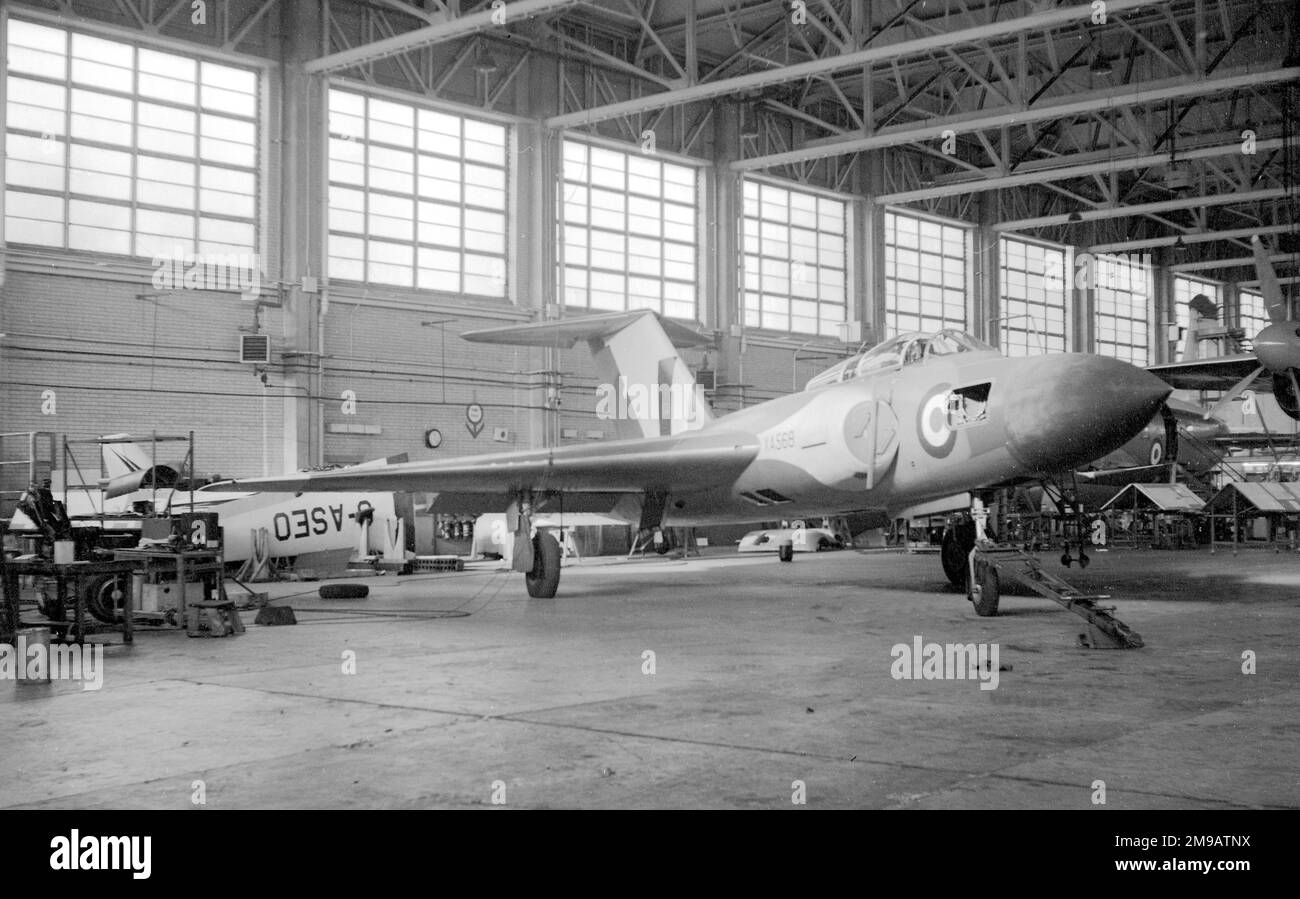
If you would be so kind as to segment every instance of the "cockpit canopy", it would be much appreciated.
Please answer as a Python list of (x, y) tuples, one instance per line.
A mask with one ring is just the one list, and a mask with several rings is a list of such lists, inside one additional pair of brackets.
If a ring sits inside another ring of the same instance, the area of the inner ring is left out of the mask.
[(808, 382), (805, 389), (811, 389), (829, 384), (851, 380), (874, 372), (903, 367), (929, 358), (967, 352), (997, 352), (993, 347), (963, 332), (953, 329), (948, 329), (933, 333), (909, 332), (887, 339), (868, 350), (847, 359), (817, 375)]

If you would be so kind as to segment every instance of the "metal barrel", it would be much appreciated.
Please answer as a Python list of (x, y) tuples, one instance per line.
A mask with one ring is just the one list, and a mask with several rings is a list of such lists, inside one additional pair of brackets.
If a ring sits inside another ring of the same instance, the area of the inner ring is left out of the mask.
[(17, 660), (19, 673), (18, 684), (50, 684), (50, 657), (51, 629), (47, 627), (22, 628), (17, 631), (16, 637), (20, 659)]

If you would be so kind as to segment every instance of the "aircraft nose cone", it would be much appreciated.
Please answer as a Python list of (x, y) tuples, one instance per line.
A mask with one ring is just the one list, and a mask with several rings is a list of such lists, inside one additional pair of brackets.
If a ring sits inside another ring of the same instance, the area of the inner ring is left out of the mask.
[(1121, 361), (1095, 355), (1069, 354), (1029, 359), (1013, 373), (1013, 382), (1007, 386), (1007, 438), (1010, 451), (1017, 460), (1037, 471), (1067, 470), (1109, 454), (1133, 438), (1151, 421), (1172, 388), (1148, 372)]

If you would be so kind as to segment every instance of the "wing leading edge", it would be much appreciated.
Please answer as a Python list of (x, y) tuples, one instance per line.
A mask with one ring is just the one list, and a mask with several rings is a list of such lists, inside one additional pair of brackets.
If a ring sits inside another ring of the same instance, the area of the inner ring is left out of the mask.
[[(1252, 372), (1257, 371), (1260, 365), (1258, 358), (1251, 353), (1212, 359), (1193, 360), (1148, 366), (1147, 370), (1179, 390), (1226, 390), (1231, 388)], [(1271, 381), (1264, 375), (1257, 379), (1255, 387), (1260, 390), (1271, 391)]]
[(670, 437), (617, 441), (595, 446), (583, 445), (404, 463), (377, 468), (309, 472), (279, 477), (245, 479), (229, 482), (230, 489), (269, 492), (328, 492), (381, 491), (508, 495), (524, 490), (572, 493), (620, 493), (637, 494), (653, 491), (680, 493), (709, 487), (737, 478), (757, 455), (759, 448), (749, 435), (729, 433), (696, 433)]

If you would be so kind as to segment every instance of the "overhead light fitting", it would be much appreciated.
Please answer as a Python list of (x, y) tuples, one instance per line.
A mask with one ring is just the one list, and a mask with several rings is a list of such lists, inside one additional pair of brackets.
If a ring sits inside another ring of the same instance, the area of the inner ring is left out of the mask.
[(1090, 73), (1094, 75), (1110, 75), (1113, 71), (1113, 67), (1109, 56), (1103, 52), (1098, 51), (1095, 55), (1089, 67)]
[(1182, 165), (1171, 164), (1167, 169), (1164, 175), (1164, 186), (1172, 192), (1178, 192), (1186, 190), (1191, 186), (1192, 179), (1190, 174)]
[(487, 75), (496, 71), (498, 67), (495, 59), (480, 42), (475, 52), (474, 67), (475, 71), (480, 74)]

